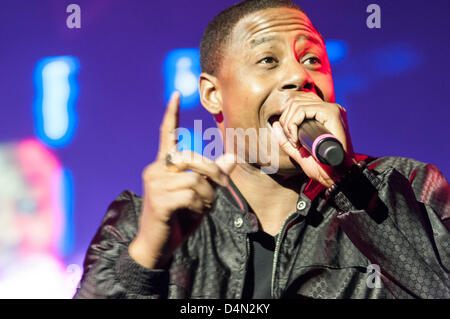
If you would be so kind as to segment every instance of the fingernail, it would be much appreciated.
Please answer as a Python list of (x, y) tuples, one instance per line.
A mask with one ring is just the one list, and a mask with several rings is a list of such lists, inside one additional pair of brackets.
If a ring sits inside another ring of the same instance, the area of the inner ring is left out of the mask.
[(171, 98), (173, 99), (174, 98), (178, 98), (178, 95), (180, 95), (180, 92), (178, 91), (173, 91), (172, 94)]

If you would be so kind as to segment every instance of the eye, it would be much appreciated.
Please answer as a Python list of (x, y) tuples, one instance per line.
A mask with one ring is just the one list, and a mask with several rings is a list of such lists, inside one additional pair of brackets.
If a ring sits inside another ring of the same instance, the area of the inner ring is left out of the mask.
[(262, 59), (257, 63), (267, 64), (271, 64), (279, 62), (274, 58), (272, 57), (266, 57)]
[(302, 63), (310, 65), (317, 65), (321, 64), (321, 62), (319, 58), (315, 57), (310, 57), (306, 59), (305, 59)]

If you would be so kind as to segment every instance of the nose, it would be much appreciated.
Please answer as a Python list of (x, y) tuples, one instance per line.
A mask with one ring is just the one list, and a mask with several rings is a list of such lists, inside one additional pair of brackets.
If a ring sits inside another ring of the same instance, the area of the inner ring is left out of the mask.
[(282, 73), (282, 78), (280, 82), (279, 89), (281, 91), (288, 91), (288, 90), (309, 92), (310, 91), (315, 92), (315, 85), (313, 80), (309, 73), (303, 66), (300, 62), (292, 58), (288, 63), (284, 65), (284, 69)]

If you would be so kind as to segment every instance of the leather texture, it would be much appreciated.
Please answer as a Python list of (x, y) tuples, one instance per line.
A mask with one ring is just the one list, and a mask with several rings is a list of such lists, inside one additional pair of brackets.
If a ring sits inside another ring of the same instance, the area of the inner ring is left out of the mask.
[[(360, 155), (369, 163), (364, 174), (376, 190), (377, 208), (356, 209), (341, 192), (334, 200), (325, 198), (323, 187), (313, 182), (304, 184), (298, 200), (304, 202), (287, 220), (279, 237), (273, 263), (274, 268), (271, 280), (272, 298), (450, 298), (449, 268), (450, 264), (450, 191), (448, 183), (436, 167), (407, 158), (397, 157), (370, 158)], [(242, 207), (230, 190), (222, 187), (217, 190), (217, 198), (210, 213), (206, 215), (200, 226), (176, 251), (167, 269), (159, 270), (146, 269), (135, 262), (128, 254), (127, 247), (136, 234), (141, 206), (141, 198), (129, 191), (122, 192), (110, 206), (86, 254), (82, 283), (74, 298), (243, 298), (249, 255), (248, 234), (258, 232), (257, 216)], [(371, 263), (377, 265), (380, 271), (381, 288), (370, 284), (375, 275), (369, 271)], [(382, 214), (382, 218), (375, 218), (372, 209)]]

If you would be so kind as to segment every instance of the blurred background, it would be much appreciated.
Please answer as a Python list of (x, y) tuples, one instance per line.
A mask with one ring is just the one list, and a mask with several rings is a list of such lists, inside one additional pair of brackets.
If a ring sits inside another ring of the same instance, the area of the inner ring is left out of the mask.
[[(200, 72), (198, 46), (204, 28), (217, 13), (236, 2), (197, 0), (193, 1), (99, 0), (0, 0), (0, 298), (71, 298), (80, 277), (85, 252), (111, 201), (125, 188), (141, 195), (141, 171), (155, 158), (158, 142), (158, 129), (169, 94), (176, 88), (182, 93), (181, 126), (189, 129), (201, 142), (201, 133), (194, 128), (194, 120), (202, 120), (202, 129), (215, 126), (213, 119), (199, 104), (197, 79)], [(448, 78), (450, 63), (450, 1), (328, 0), (297, 1), (325, 38), (334, 76), (337, 102), (346, 108), (355, 151), (376, 156), (404, 156), (436, 165), (448, 179), (450, 172), (448, 144), (450, 111), (446, 94), (450, 92)], [(381, 10), (381, 28), (369, 28), (367, 7), (374, 2)], [(72, 15), (79, 8), (79, 19)]]

